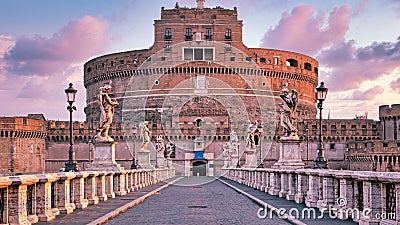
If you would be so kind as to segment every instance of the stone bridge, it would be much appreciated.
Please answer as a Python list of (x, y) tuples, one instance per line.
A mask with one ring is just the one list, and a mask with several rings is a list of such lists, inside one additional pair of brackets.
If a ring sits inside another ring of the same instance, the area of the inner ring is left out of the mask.
[[(226, 168), (223, 177), (209, 179), (217, 179), (228, 186), (243, 194), (226, 196), (226, 190), (217, 190), (213, 187), (207, 189), (208, 197), (214, 201), (223, 201), (245, 195), (260, 206), (267, 208), (275, 214), (282, 217), (285, 221), (274, 220), (270, 222), (264, 221), (259, 224), (281, 224), (285, 223), (300, 224), (399, 224), (400, 220), (400, 173), (389, 173), (331, 170), (299, 169), (294, 170)], [(0, 224), (18, 224), (51, 223), (58, 220), (61, 214), (67, 214), (72, 217), (85, 216), (85, 211), (77, 211), (85, 208), (89, 209), (102, 202), (106, 203), (112, 199), (126, 202), (126, 198), (118, 200), (118, 196), (127, 196), (143, 189), (155, 186), (159, 187), (162, 182), (175, 177), (175, 171), (171, 169), (153, 169), (149, 170), (127, 170), (119, 172), (95, 171), (79, 172), (68, 172), (0, 177)], [(186, 189), (179, 189), (179, 195), (169, 196), (167, 207), (172, 208), (182, 206), (184, 201), (192, 201), (188, 198), (184, 200), (180, 199)], [(321, 221), (301, 218), (300, 212), (314, 210), (326, 216)], [(205, 200), (199, 208), (208, 208), (212, 211), (212, 205), (220, 205), (219, 203), (207, 205)], [(185, 213), (181, 211), (176, 213), (174, 218), (178, 220)], [(131, 220), (135, 218), (127, 213), (121, 214)], [(90, 224), (98, 224), (105, 223), (107, 219), (96, 222)], [(240, 208), (244, 203), (241, 199), (237, 204)], [(147, 211), (155, 217), (161, 215), (156, 213)], [(198, 193), (193, 189), (187, 189), (192, 193)], [(241, 214), (241, 223), (246, 222)], [(163, 201), (153, 197), (152, 201)], [(231, 219), (238, 215), (228, 215)], [(217, 198), (224, 194), (224, 199)], [(163, 205), (156, 204), (157, 209)], [(229, 202), (228, 206), (235, 207)], [(124, 208), (123, 213), (128, 209)]]

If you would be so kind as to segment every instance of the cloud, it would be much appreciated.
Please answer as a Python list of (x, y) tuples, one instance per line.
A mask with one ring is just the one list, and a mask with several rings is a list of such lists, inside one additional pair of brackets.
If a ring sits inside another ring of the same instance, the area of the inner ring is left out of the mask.
[(11, 73), (21, 75), (47, 75), (61, 71), (72, 63), (84, 60), (103, 49), (106, 43), (106, 33), (108, 26), (107, 21), (102, 21), (90, 16), (84, 16), (83, 18), (70, 21), (66, 26), (56, 33), (51, 38), (47, 38), (37, 35), (33, 38), (23, 37), (17, 38), (15, 45), (4, 55), (4, 59), (7, 64), (7, 70)]
[(318, 13), (314, 16), (314, 7), (310, 5), (301, 5), (294, 8), (291, 13), (284, 13), (277, 26), (270, 29), (265, 33), (262, 39), (261, 47), (284, 49), (309, 54), (313, 54), (317, 53), (322, 49), (342, 40), (349, 27), (349, 23), (351, 15), (351, 5), (344, 5), (333, 9), (328, 15), (323, 13)]
[(378, 85), (365, 91), (355, 90), (352, 94), (348, 99), (355, 100), (374, 100), (377, 95), (383, 94), (384, 90), (385, 89), (381, 86)]
[(397, 78), (399, 79), (393, 81), (390, 83), (390, 87), (396, 92), (400, 92), (400, 78)]
[(384, 75), (388, 74), (400, 66), (400, 36), (395, 42), (375, 42), (368, 46), (357, 48), (353, 40), (339, 43), (324, 51), (319, 55), (317, 57), (321, 65), (328, 67), (331, 71), (320, 74), (332, 91), (345, 91), (359, 88), (362, 82), (369, 80), (374, 80)]

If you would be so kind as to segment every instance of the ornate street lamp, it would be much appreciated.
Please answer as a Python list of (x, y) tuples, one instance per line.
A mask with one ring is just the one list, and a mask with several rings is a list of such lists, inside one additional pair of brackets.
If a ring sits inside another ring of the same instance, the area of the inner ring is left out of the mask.
[(69, 86), (65, 91), (67, 99), (68, 104), (70, 105), (66, 108), (70, 113), (70, 139), (69, 158), (67, 162), (65, 164), (65, 170), (66, 172), (73, 171), (80, 171), (79, 166), (76, 160), (75, 159), (74, 145), (73, 134), (73, 127), (72, 112), (77, 109), (76, 108), (76, 107), (72, 105), (75, 101), (77, 90), (74, 88), (72, 83), (70, 83)]
[(135, 157), (136, 153), (135, 146), (136, 145), (135, 142), (136, 142), (135, 138), (136, 140), (137, 128), (135, 124), (132, 131), (133, 135), (133, 147), (132, 160), (131, 169), (137, 169), (136, 159)]
[(314, 169), (321, 168), (327, 169), (328, 167), (328, 163), (324, 156), (324, 148), (322, 142), (322, 104), (326, 97), (328, 90), (329, 89), (324, 86), (324, 82), (321, 82), (319, 87), (316, 88), (316, 97), (318, 101), (317, 106), (317, 107), (320, 111), (319, 126), (319, 138), (317, 148), (318, 154), (317, 152), (317, 157), (314, 162)]
[(259, 156), (259, 163), (257, 167), (258, 168), (263, 168), (264, 166), (263, 167), (262, 154), (262, 148), (261, 143), (262, 137), (263, 127), (260, 123), (260, 125), (258, 125), (257, 129), (259, 134), (258, 143), (260, 147)]

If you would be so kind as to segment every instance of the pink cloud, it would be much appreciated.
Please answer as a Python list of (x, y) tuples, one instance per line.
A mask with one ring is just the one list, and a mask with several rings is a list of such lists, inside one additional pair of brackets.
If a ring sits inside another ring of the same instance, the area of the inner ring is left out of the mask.
[(388, 74), (400, 66), (400, 38), (393, 42), (375, 42), (370, 45), (365, 47), (357, 48), (354, 41), (343, 42), (339, 43), (324, 51), (317, 57), (321, 65), (329, 67), (332, 71), (321, 74), (327, 85), (330, 85), (330, 90), (337, 91), (342, 91), (355, 89), (359, 88), (361, 83), (367, 80), (373, 80), (384, 75)]
[(86, 60), (94, 54), (98, 53), (103, 49), (106, 42), (106, 32), (108, 27), (108, 23), (89, 16), (84, 16), (83, 18), (71, 21), (63, 28), (50, 38), (46, 38), (38, 35), (32, 38), (24, 37), (17, 39), (15, 46), (3, 56), (7, 64), (7, 68), (10, 73), (25, 75), (37, 74), (42, 75), (47, 75), (61, 71), (72, 63)]
[(390, 83), (390, 87), (396, 92), (400, 92), (400, 78), (397, 78), (399, 79), (393, 81)]
[(309, 54), (314, 54), (318, 52), (322, 49), (342, 40), (349, 27), (349, 23), (351, 14), (351, 6), (345, 5), (334, 8), (329, 15), (322, 13), (317, 13), (314, 17), (314, 7), (310, 5), (301, 5), (294, 8), (290, 14), (288, 13), (283, 14), (281, 19), (276, 27), (269, 29), (265, 34), (262, 40), (261, 47), (284, 49)]
[(365, 91), (355, 90), (352, 94), (348, 99), (357, 100), (373, 100), (378, 95), (383, 94), (384, 90), (385, 89), (381, 86), (378, 85)]

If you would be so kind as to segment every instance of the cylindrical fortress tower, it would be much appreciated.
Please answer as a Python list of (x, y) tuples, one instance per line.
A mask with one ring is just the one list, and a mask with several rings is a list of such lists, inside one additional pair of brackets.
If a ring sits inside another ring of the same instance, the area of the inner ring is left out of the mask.
[[(246, 89), (246, 83), (250, 80), (258, 80), (251, 83), (252, 93), (247, 93), (247, 97), (259, 94), (266, 90), (270, 91), (274, 97), (275, 104), (282, 101), (279, 96), (283, 84), (287, 83), (289, 89), (296, 89), (300, 95), (297, 110), (297, 122), (306, 119), (316, 118), (315, 97), (315, 91), (318, 81), (318, 61), (311, 57), (302, 54), (280, 50), (256, 48), (248, 48), (242, 42), (242, 21), (237, 19), (237, 9), (230, 10), (219, 7), (211, 8), (189, 8), (176, 6), (173, 10), (162, 7), (160, 20), (155, 20), (155, 41), (153, 46), (148, 49), (128, 51), (101, 56), (88, 61), (84, 66), (84, 84), (87, 91), (87, 104), (85, 108), (86, 122), (98, 122), (100, 117), (100, 110), (97, 96), (99, 89), (106, 82), (112, 81), (113, 93), (122, 107), (115, 111), (114, 123), (122, 123), (122, 109), (126, 96), (126, 91), (130, 82), (143, 82), (153, 74), (162, 75), (157, 85), (152, 85), (150, 90), (140, 90), (152, 94), (154, 89), (173, 90), (177, 84), (172, 81), (182, 79), (178, 77), (197, 80), (203, 77), (216, 77), (220, 80), (224, 80), (231, 87)], [(249, 110), (250, 120), (258, 119), (257, 109), (250, 107), (254, 102), (250, 99), (242, 98), (244, 104)], [(147, 62), (157, 64), (150, 70), (140, 65)], [(201, 113), (208, 114), (207, 110), (199, 110), (191, 117), (202, 116), (197, 114)], [(222, 126), (220, 130), (222, 135), (227, 127)], [(159, 107), (160, 105), (148, 103), (150, 107)], [(160, 129), (162, 124), (151, 126)], [(236, 79), (233, 74), (240, 75)], [(240, 79), (248, 80), (241, 83)], [(169, 81), (162, 84), (164, 79)], [(221, 63), (222, 58), (225, 63)]]

